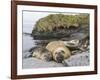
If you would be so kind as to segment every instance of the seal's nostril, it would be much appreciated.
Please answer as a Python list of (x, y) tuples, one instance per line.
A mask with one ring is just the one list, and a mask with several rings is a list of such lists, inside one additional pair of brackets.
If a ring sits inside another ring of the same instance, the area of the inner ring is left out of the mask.
[(60, 56), (56, 58), (58, 63), (61, 63), (63, 61), (64, 57), (62, 56)]

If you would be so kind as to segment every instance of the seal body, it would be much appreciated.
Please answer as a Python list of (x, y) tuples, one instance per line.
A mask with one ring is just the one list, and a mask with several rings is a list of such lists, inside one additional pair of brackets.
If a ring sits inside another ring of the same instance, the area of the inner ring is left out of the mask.
[(56, 62), (60, 63), (65, 59), (69, 57), (70, 57), (71, 53), (69, 49), (66, 47), (63, 41), (53, 41), (49, 43), (48, 43), (46, 47), (46, 49), (50, 51), (52, 54), (53, 58)]
[(34, 49), (32, 53), (32, 57), (35, 57), (39, 59), (47, 61), (51, 61), (52, 59), (52, 55), (50, 51), (49, 52), (46, 48), (40, 47), (38, 47)]

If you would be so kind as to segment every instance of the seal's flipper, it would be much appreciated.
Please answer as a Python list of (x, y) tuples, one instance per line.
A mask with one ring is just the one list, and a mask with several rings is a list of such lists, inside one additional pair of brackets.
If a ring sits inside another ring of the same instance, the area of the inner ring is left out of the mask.
[(64, 61), (62, 61), (62, 64), (67, 67), (69, 66), (68, 63), (67, 63)]
[(24, 58), (28, 58), (32, 57), (32, 54), (30, 52), (28, 55), (27, 53), (24, 57)]
[(32, 52), (34, 48), (33, 46), (31, 49), (30, 48), (28, 52)]

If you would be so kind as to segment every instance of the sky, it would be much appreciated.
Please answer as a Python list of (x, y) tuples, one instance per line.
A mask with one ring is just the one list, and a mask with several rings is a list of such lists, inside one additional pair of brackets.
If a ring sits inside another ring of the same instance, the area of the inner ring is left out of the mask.
[[(35, 24), (39, 19), (44, 17), (50, 14), (51, 14), (51, 13), (45, 12), (37, 12), (27, 11), (23, 11), (23, 32), (31, 32)], [(52, 14), (56, 14), (54, 13), (52, 13)]]

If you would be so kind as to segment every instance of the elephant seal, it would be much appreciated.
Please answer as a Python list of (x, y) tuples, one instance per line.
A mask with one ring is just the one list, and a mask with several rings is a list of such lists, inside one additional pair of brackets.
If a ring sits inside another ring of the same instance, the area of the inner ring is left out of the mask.
[(65, 45), (63, 41), (53, 41), (49, 43), (48, 43), (46, 47), (47, 50), (51, 52), (54, 60), (59, 63), (62, 63), (63, 60), (69, 57), (70, 57), (71, 53), (70, 51)]
[(47, 48), (41, 47), (38, 47), (34, 48), (31, 54), (32, 57), (35, 57), (42, 60), (47, 61), (51, 61), (52, 60), (52, 56), (51, 52), (46, 49)]

